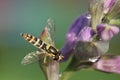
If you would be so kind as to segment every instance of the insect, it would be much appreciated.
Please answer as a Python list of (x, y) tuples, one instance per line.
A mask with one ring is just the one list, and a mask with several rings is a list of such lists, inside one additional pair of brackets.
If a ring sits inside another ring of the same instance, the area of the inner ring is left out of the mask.
[(48, 53), (50, 53), (47, 55), (53, 56), (53, 59), (56, 60), (61, 60), (62, 59), (61, 56), (61, 52), (54, 47), (50, 45), (49, 45), (40, 39), (35, 37), (35, 36), (25, 33), (21, 33), (21, 36), (26, 40), (37, 48), (40, 49), (44, 50)]
[[(22, 60), (22, 64), (29, 64), (34, 62), (35, 61), (41, 59), (38, 57), (45, 54), (47, 55), (43, 57), (49, 56), (52, 57), (53, 60), (58, 61), (62, 60), (63, 56), (61, 55), (61, 51), (54, 47), (54, 43), (53, 38), (54, 40), (54, 35), (55, 31), (53, 21), (50, 19), (48, 19), (47, 24), (45, 28), (40, 37), (41, 38), (38, 38), (32, 35), (25, 33), (21, 33), (21, 36), (27, 41), (37, 48), (38, 48), (39, 51), (34, 52), (30, 53), (24, 57), (23, 62)], [(45, 61), (45, 58), (44, 59)]]

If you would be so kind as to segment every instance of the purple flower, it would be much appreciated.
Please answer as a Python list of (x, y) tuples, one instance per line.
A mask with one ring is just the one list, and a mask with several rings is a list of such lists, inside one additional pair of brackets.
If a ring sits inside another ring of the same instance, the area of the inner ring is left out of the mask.
[(112, 72), (120, 74), (120, 56), (109, 56), (111, 55), (107, 56), (109, 55), (105, 56), (97, 62), (95, 63), (94, 63), (93, 67), (98, 70), (106, 72)]
[(84, 14), (80, 16), (73, 22), (68, 31), (66, 35), (66, 40), (67, 42), (71, 42), (76, 41), (77, 37), (82, 29), (89, 24), (90, 16), (87, 12), (86, 14)]
[[(120, 75), (120, 56), (107, 56), (105, 55), (109, 49), (109, 42), (111, 38), (117, 34), (118, 34), (119, 30), (118, 26), (115, 25), (118, 24), (115, 20), (118, 19), (119, 21), (120, 16), (118, 17), (117, 17), (120, 13), (120, 0), (90, 0), (89, 13), (90, 14), (85, 14), (77, 18), (73, 23), (69, 29), (66, 35), (66, 42), (64, 46), (61, 50), (64, 57), (64, 60), (66, 60), (71, 56), (69, 55), (73, 54), (72, 58), (69, 64), (62, 75), (66, 74), (68, 75), (72, 73), (70, 72), (77, 71), (83, 68), (87, 68), (91, 67), (98, 70), (106, 72), (110, 72), (119, 73)], [(66, 79), (66, 75), (61, 78)], [(116, 22), (112, 22), (113, 19)]]
[[(66, 42), (64, 46), (61, 50), (63, 57), (64, 55), (64, 60), (67, 60), (71, 54), (72, 54), (76, 53), (72, 51), (75, 51), (77, 43), (80, 42), (80, 45), (82, 41), (86, 47), (86, 43), (89, 47), (94, 48), (94, 47), (97, 49), (92, 49), (92, 51), (90, 53), (93, 51), (95, 54), (95, 50), (97, 53), (95, 55), (96, 55), (100, 54), (98, 55), (100, 56), (106, 53), (109, 47), (109, 41), (114, 35), (118, 34), (119, 30), (119, 28), (118, 27), (113, 25), (107, 24), (107, 22), (103, 23), (102, 21), (105, 16), (106, 15), (102, 15), (104, 14), (104, 9), (110, 8), (109, 9), (114, 5), (112, 4), (118, 4), (113, 0), (114, 1), (109, 0), (101, 1), (103, 0), (98, 1), (98, 0), (96, 1), (92, 0), (91, 4), (90, 5), (90, 14), (88, 14), (88, 13), (81, 16), (76, 19), (70, 27), (67, 33), (66, 34)], [(86, 49), (84, 50), (83, 48), (83, 51), (88, 51), (89, 54), (89, 48), (88, 50)], [(105, 49), (102, 48), (103, 44), (105, 47)], [(85, 42), (90, 42), (90, 44), (89, 44)], [(94, 3), (96, 5), (91, 5)], [(78, 53), (82, 51), (77, 50), (79, 51)], [(100, 13), (99, 11), (100, 8)], [(107, 44), (106, 46), (104, 45)], [(92, 47), (91, 45), (92, 43)], [(97, 57), (95, 56), (93, 57)], [(92, 54), (91, 55), (93, 56)]]
[(99, 24), (97, 27), (97, 31), (100, 38), (101, 39), (105, 41), (109, 41), (114, 35), (118, 34), (119, 30), (120, 29), (116, 26), (111, 25), (107, 24)]
[(115, 3), (115, 0), (105, 0), (104, 3), (104, 13), (107, 14), (111, 8), (112, 8)]
[(90, 16), (88, 13), (87, 14), (83, 14), (83, 15), (78, 17), (73, 23), (70, 27), (67, 33), (66, 34), (66, 42), (64, 46), (61, 50), (63, 57), (64, 55), (64, 60), (67, 60), (71, 54), (72, 50), (74, 49), (75, 45), (78, 40), (78, 36), (80, 36), (80, 34), (81, 30), (89, 24)]
[(86, 26), (88, 27), (84, 27), (80, 32), (78, 37), (78, 41), (87, 42), (91, 42), (93, 38), (93, 35), (96, 33), (91, 29), (93, 28)]

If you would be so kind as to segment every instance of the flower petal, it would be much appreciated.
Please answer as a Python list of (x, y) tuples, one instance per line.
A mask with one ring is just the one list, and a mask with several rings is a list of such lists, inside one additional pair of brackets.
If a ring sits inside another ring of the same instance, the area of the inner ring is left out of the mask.
[(117, 34), (118, 34), (119, 30), (120, 29), (116, 26), (105, 24), (99, 24), (97, 27), (98, 34), (100, 38), (101, 39), (105, 41), (109, 41), (111, 38)]
[(113, 6), (115, 2), (115, 0), (105, 0), (104, 3), (104, 12), (106, 15)]
[(92, 40), (92, 38), (95, 33), (92, 29), (91, 27), (84, 27), (79, 34), (78, 41), (89, 42), (93, 41)]
[(79, 33), (86, 25), (87, 27), (90, 17), (91, 16), (87, 13), (85, 14), (84, 14), (80, 16), (73, 22), (68, 31), (66, 36), (66, 40), (72, 42), (76, 40)]
[[(114, 0), (113, 1), (112, 0), (110, 0), (113, 6), (110, 5), (111, 8), (107, 14), (107, 16), (109, 18), (110, 21), (111, 19), (117, 18), (119, 15), (120, 14), (120, 0), (115, 0), (115, 3)], [(109, 0), (108, 0), (109, 1)], [(114, 4), (114, 5), (113, 4)]]
[(61, 48), (62, 55), (63, 55), (65, 60), (67, 60), (71, 54), (71, 52), (73, 49), (77, 41), (79, 33), (80, 33), (81, 29), (82, 29), (86, 26), (88, 25), (90, 18), (90, 16), (87, 12), (86, 14), (82, 14), (84, 15), (78, 17), (72, 24), (69, 29), (66, 35), (66, 42), (62, 49)]
[(112, 72), (120, 74), (120, 56), (108, 56), (108, 55), (104, 57), (98, 61), (99, 62), (94, 63), (93, 67), (98, 70), (106, 72)]

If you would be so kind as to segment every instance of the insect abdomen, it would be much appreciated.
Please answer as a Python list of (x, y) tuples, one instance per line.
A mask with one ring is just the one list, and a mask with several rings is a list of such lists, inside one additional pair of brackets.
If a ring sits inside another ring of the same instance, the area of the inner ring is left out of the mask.
[(38, 38), (35, 37), (29, 34), (21, 34), (22, 37), (30, 43), (36, 47), (40, 49), (42, 49), (48, 52), (49, 53), (53, 53), (54, 55), (58, 53), (57, 52), (56, 48), (55, 48), (52, 46), (48, 45), (43, 41)]
[(27, 33), (23, 34), (22, 32), (21, 36), (26, 40), (33, 45), (38, 48), (41, 48), (43, 43), (45, 43), (43, 41), (38, 38), (35, 37), (29, 34), (25, 34)]

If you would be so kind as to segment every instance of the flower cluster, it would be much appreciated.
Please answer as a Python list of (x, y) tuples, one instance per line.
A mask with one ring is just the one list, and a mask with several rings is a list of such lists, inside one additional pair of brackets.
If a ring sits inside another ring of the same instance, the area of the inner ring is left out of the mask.
[[(95, 69), (97, 69), (102, 71), (109, 72), (120, 73), (120, 64), (117, 62), (120, 62), (120, 57), (114, 56), (114, 58), (112, 57), (107, 56), (109, 55), (105, 55), (109, 48), (109, 43), (112, 38), (119, 33), (119, 29), (120, 23), (118, 23), (118, 20), (120, 20), (119, 16), (120, 12), (120, 0), (92, 0), (90, 1), (89, 12), (82, 15), (77, 18), (70, 27), (66, 35), (66, 42), (64, 46), (61, 50), (63, 55), (64, 55), (64, 60), (62, 61), (66, 61), (70, 56), (71, 55), (73, 55), (72, 60), (70, 64), (67, 68), (69, 68), (73, 70), (77, 70), (83, 68), (83, 64), (84, 66), (84, 68), (93, 66), (92, 67)], [(106, 59), (103, 58), (104, 54)], [(76, 66), (73, 66), (74, 65)]]

